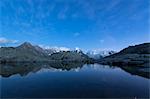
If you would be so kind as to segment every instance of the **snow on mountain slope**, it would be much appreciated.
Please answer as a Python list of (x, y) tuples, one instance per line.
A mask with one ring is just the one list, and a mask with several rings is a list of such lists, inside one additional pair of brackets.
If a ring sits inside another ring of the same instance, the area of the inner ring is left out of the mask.
[(117, 52), (113, 51), (110, 50), (111, 51), (107, 50), (93, 50), (89, 51), (86, 53), (90, 58), (99, 59), (113, 54)]
[(63, 51), (75, 51), (79, 53), (82, 52), (91, 58), (98, 59), (102, 58), (106, 56), (113, 55), (111, 54), (117, 53), (115, 51), (107, 50), (102, 50), (96, 49), (98, 50), (92, 50), (87, 52), (83, 52), (80, 48), (76, 47), (75, 49), (71, 49), (66, 47), (60, 47), (54, 46), (56, 47), (42, 46), (40, 44), (40, 46), (45, 52), (46, 53), (49, 55), (51, 55), (51, 54)]
[(70, 48), (64, 47), (59, 47), (55, 46), (53, 47), (47, 46), (39, 45), (45, 52), (46, 53), (49, 55), (53, 54), (54, 53), (62, 51), (70, 51)]

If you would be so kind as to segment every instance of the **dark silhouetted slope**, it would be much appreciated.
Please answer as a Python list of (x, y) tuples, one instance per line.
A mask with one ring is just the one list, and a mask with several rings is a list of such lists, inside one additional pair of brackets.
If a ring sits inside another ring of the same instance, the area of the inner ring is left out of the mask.
[(133, 46), (130, 46), (120, 51), (120, 52), (106, 57), (101, 60), (100, 59), (100, 63), (104, 64), (115, 65), (123, 66), (127, 65), (134, 66), (140, 66), (149, 67), (150, 65), (150, 43), (144, 43), (142, 44), (137, 45)]

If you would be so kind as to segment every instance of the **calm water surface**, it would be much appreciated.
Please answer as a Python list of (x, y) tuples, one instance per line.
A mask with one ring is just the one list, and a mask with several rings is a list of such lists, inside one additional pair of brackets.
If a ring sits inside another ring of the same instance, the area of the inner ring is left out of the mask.
[(75, 98), (89, 97), (93, 98), (100, 97), (102, 98), (107, 97), (107, 98), (112, 97), (116, 98), (119, 97), (135, 97), (148, 98), (149, 96), (149, 78), (141, 77), (143, 76), (132, 75), (132, 73), (127, 72), (122, 69), (118, 67), (112, 67), (104, 65), (94, 64), (88, 64), (83, 65), (83, 64), (70, 65), (54, 64), (53, 66), (41, 65), (42, 64), (35, 66), (22, 65), (12, 66), (14, 65), (8, 66), (3, 66), (1, 69), (1, 75), (0, 79), (1, 89), (1, 98), (22, 98), (20, 97), (29, 98), (53, 98), (53, 97), (57, 98), (61, 97), (65, 98), (69, 97), (70, 98), (77, 97)]

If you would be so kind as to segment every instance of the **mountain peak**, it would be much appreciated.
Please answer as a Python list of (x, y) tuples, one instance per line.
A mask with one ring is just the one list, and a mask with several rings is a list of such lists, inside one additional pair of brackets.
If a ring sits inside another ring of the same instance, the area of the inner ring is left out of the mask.
[(19, 46), (19, 47), (24, 48), (29, 48), (33, 47), (31, 43), (27, 42), (24, 42), (24, 43)]
[(31, 43), (29, 42), (25, 42), (21, 45), (31, 45)]

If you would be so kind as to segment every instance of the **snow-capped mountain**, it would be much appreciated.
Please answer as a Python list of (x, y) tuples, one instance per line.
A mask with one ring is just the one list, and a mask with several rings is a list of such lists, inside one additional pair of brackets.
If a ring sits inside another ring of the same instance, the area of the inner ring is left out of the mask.
[(57, 46), (53, 47), (45, 46), (41, 46), (48, 55), (52, 55), (51, 54), (63, 51), (67, 52), (65, 51), (74, 51), (78, 53), (81, 53), (82, 51), (80, 48), (76, 47), (75, 49), (71, 49), (66, 47), (55, 47)]
[(70, 49), (65, 47), (54, 47), (44, 46), (40, 46), (45, 52), (46, 53), (49, 55), (54, 54), (52, 53), (56, 53), (62, 51), (70, 51)]
[(65, 51), (70, 51), (70, 48), (62, 47), (52, 47), (48, 49), (55, 50), (56, 52)]
[(88, 51), (86, 54), (91, 58), (98, 59), (111, 55), (117, 53), (114, 51), (110, 51), (112, 50), (108, 51), (110, 50), (90, 50), (92, 51)]
[(98, 50), (100, 49), (96, 50), (92, 50), (87, 52), (83, 52), (80, 48), (76, 47), (75, 49), (71, 49), (66, 47), (60, 47), (54, 46), (56, 47), (42, 46), (40, 44), (40, 47), (36, 46), (35, 46), (37, 50), (47, 53), (49, 55), (53, 55), (51, 54), (63, 51), (74, 51), (78, 53), (83, 53), (87, 55), (89, 57), (95, 59), (99, 59), (113, 54), (117, 52), (109, 50)]

